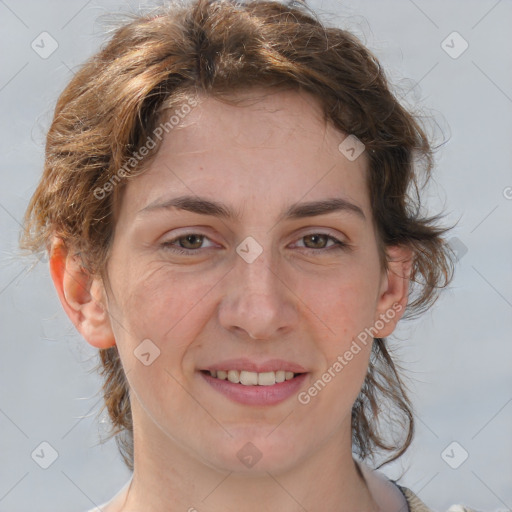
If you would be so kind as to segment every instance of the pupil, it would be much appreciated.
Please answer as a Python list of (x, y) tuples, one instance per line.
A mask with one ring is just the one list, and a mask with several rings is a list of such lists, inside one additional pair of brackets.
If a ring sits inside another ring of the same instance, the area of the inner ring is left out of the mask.
[(318, 244), (318, 239), (322, 239), (325, 238), (324, 235), (310, 235), (309, 238), (312, 239), (313, 239), (313, 243), (315, 244), (314, 240), (316, 239)]
[[(192, 234), (193, 235), (187, 235), (185, 238), (186, 242), (189, 243), (194, 246), (194, 242), (192, 241), (195, 239), (199, 242), (199, 246), (201, 242), (200, 236)], [(196, 243), (195, 245), (197, 245), (197, 241)]]

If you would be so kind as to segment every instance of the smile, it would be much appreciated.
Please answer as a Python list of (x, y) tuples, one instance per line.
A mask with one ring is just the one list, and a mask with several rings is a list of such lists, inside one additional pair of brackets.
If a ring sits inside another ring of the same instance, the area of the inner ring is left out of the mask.
[(236, 370), (212, 370), (208, 372), (212, 377), (222, 380), (227, 380), (232, 383), (237, 384), (241, 384), (247, 386), (269, 386), (287, 381), (292, 379), (297, 375), (294, 372), (281, 370), (275, 371), (269, 371), (260, 373), (251, 371), (244, 370), (240, 371)]
[(296, 373), (279, 370), (258, 373), (244, 370), (240, 371), (234, 370), (225, 371), (221, 370), (200, 370), (199, 374), (212, 389), (232, 401), (240, 404), (256, 406), (268, 406), (277, 404), (297, 395), (304, 384), (309, 373)]

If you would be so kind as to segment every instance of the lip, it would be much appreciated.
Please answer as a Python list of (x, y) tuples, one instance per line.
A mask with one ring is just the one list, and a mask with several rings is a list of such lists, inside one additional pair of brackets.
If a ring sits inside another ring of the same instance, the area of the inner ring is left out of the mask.
[[(274, 405), (284, 401), (292, 396), (296, 395), (307, 377), (309, 373), (302, 373), (290, 380), (268, 386), (249, 386), (233, 383), (227, 380), (223, 380), (215, 378), (203, 371), (198, 371), (199, 375), (215, 390), (219, 392), (231, 400), (235, 402), (247, 405), (261, 406)], [(236, 369), (231, 366), (230, 369)]]
[(262, 361), (258, 361), (253, 359), (241, 358), (235, 358), (237, 359), (224, 360), (200, 369), (209, 371), (218, 370), (222, 370), (226, 371), (230, 370), (247, 371), (261, 373), (280, 370), (293, 372), (294, 373), (307, 373), (307, 370), (299, 364), (279, 359), (270, 359)]

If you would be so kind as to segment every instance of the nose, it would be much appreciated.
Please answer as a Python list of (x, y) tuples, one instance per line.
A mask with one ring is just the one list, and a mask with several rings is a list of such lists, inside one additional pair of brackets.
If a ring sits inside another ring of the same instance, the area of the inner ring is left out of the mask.
[(270, 340), (282, 337), (296, 326), (299, 317), (297, 305), (298, 300), (293, 291), (290, 272), (285, 270), (284, 265), (278, 261), (278, 256), (272, 257), (270, 250), (264, 250), (254, 261), (249, 262), (238, 256), (235, 259), (235, 267), (226, 277), (224, 284), (223, 297), (219, 311), (219, 321), (224, 328), (239, 336), (247, 336), (253, 339)]

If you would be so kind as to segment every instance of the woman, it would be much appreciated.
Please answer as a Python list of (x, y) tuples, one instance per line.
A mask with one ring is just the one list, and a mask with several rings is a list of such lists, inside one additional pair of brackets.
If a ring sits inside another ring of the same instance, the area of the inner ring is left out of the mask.
[[(418, 198), (410, 194), (422, 171), (427, 178), (432, 164), (431, 148), (418, 122), (393, 98), (376, 58), (352, 36), (341, 29), (324, 27), (305, 6), (295, 3), (199, 0), (134, 19), (118, 30), (107, 45), (84, 65), (60, 96), (47, 140), (45, 172), (27, 210), (23, 247), (49, 250), (51, 275), (63, 307), (84, 339), (99, 350), (105, 379), (104, 398), (125, 461), (134, 477), (102, 510), (107, 512), (196, 510), (355, 511), (428, 511), (415, 494), (362, 462), (380, 452), (388, 453), (387, 463), (401, 456), (411, 443), (414, 430), (412, 408), (385, 344), (401, 317), (426, 310), (452, 278), (453, 263), (437, 218), (421, 218)], [(389, 440), (381, 421), (386, 420), (402, 432), (401, 440)]]

